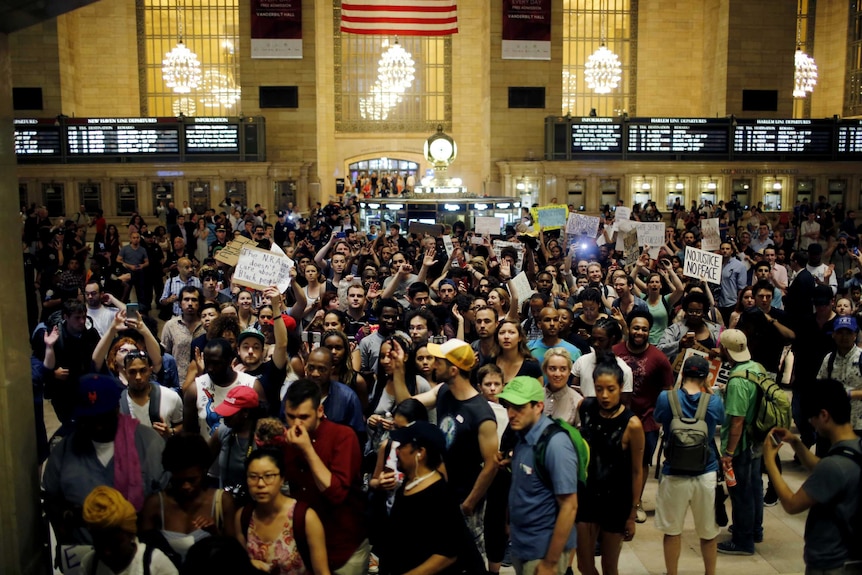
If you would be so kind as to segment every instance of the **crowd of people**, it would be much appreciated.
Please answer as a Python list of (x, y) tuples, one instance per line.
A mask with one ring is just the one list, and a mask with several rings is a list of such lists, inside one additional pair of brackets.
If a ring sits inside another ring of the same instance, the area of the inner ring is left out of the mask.
[[(854, 556), (859, 502), (862, 417), (862, 349), (857, 316), (862, 310), (862, 259), (852, 210), (835, 226), (833, 206), (805, 202), (777, 218), (734, 202), (674, 209), (656, 258), (646, 245), (631, 262), (615, 246), (615, 209), (604, 207), (597, 239), (541, 228), (527, 210), (500, 237), (480, 237), (459, 220), (445, 231), (452, 243), (390, 225), (378, 233), (360, 223), (354, 195), (301, 215), (290, 206), (270, 217), (264, 207), (195, 210), (163, 205), (154, 230), (136, 213), (122, 234), (99, 214), (51, 220), (43, 207), (23, 211), (23, 242), (33, 354), (31, 359), (46, 513), (62, 549), (80, 549), (86, 573), (200, 573), (230, 565), (238, 573), (496, 573), (507, 563), (519, 574), (617, 574), (620, 552), (653, 510), (669, 575), (676, 575), (686, 512), (691, 509), (707, 575), (716, 573), (717, 553), (751, 555), (764, 539), (763, 508), (780, 502), (788, 513), (808, 512), (804, 558), (812, 573), (840, 573)], [(288, 290), (239, 286), (218, 254), (238, 235), (264, 249), (280, 249), (295, 262)], [(791, 389), (797, 434), (775, 428), (765, 440), (754, 431), (762, 379), (773, 378)], [(700, 247), (705, 216), (722, 221), (720, 283), (707, 283), (683, 274), (686, 249)], [(783, 481), (776, 447), (784, 441), (813, 473), (796, 494)], [(681, 420), (701, 421), (707, 440), (692, 463), (671, 446)], [(721, 484), (726, 476), (731, 506), (730, 534), (720, 542)], [(654, 464), (662, 475), (654, 510), (645, 509), (642, 495)], [(62, 427), (49, 440), (44, 424), (44, 399), (49, 399)], [(663, 221), (654, 203), (631, 211), (632, 220)], [(729, 376), (716, 379), (714, 359)]]

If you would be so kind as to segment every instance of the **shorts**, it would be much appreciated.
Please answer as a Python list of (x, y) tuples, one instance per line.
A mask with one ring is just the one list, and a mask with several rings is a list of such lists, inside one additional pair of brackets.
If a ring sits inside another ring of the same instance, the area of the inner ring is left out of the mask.
[(644, 432), (645, 438), (643, 466), (648, 467), (651, 465), (659, 439), (659, 430), (652, 431)]
[(625, 494), (619, 494), (615, 496), (604, 496), (589, 492), (587, 489), (579, 489), (578, 496), (578, 506), (576, 518), (576, 523), (588, 523), (597, 524), (603, 532), (624, 534), (626, 522), (631, 515), (632, 507), (632, 498), (630, 490)]
[(700, 539), (711, 540), (719, 534), (720, 529), (715, 520), (715, 496), (717, 472), (708, 472), (697, 476), (673, 475), (662, 475), (656, 499), (655, 516), (655, 526), (662, 533), (673, 536), (682, 534), (687, 508), (691, 508), (697, 535)]

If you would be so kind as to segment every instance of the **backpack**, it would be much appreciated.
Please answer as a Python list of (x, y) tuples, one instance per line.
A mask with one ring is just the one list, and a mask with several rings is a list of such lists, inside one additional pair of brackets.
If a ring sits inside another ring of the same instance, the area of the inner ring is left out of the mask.
[(545, 463), (547, 448), (552, 437), (558, 433), (566, 433), (569, 438), (578, 457), (578, 482), (586, 485), (587, 474), (590, 458), (590, 449), (588, 443), (584, 439), (578, 429), (561, 419), (557, 418), (543, 430), (534, 447), (535, 472), (540, 481), (546, 485), (550, 486), (551, 480), (548, 474)]
[[(836, 455), (845, 457), (856, 463), (860, 468), (860, 482), (857, 486), (860, 496), (856, 510), (850, 519), (849, 529), (842, 521), (835, 521), (841, 531), (843, 540), (848, 552), (850, 561), (858, 561), (862, 560), (862, 547), (858, 544), (859, 538), (862, 534), (862, 454), (859, 453), (849, 448), (843, 446), (833, 451), (830, 451), (826, 456), (832, 456)], [(860, 442), (860, 448), (862, 448), (862, 442)]]
[[(161, 386), (157, 383), (150, 381), (151, 390), (149, 400), (148, 412), (151, 424), (158, 423), (161, 419), (160, 413), (161, 391)], [(121, 396), (119, 405), (120, 413), (126, 415), (131, 415), (128, 397), (128, 389), (123, 389)]]
[[(312, 567), (311, 558), (306, 532), (306, 514), (309, 507), (308, 503), (303, 501), (297, 500), (293, 514), (293, 535), (299, 553), (307, 570), (311, 571)], [(243, 536), (247, 539), (250, 523), (254, 509), (254, 504), (249, 504), (242, 508), (240, 519)]]
[(755, 402), (754, 420), (748, 427), (748, 431), (753, 441), (758, 444), (763, 442), (774, 427), (791, 428), (791, 411), (790, 402), (786, 394), (780, 387), (772, 376), (746, 369), (731, 372), (729, 379), (740, 377), (754, 384), (757, 389), (757, 396)]
[(678, 394), (679, 385), (668, 391), (667, 396), (673, 417), (670, 423), (669, 432), (665, 440), (665, 461), (669, 465), (671, 473), (700, 474), (705, 471), (710, 453), (710, 438), (705, 417), (710, 399), (709, 393), (701, 392), (694, 418), (684, 417)]
[[(827, 378), (832, 380), (832, 374), (834, 366), (837, 351), (830, 353), (827, 365)], [(857, 367), (859, 371), (860, 376), (862, 376), (862, 355), (861, 353), (857, 361)]]

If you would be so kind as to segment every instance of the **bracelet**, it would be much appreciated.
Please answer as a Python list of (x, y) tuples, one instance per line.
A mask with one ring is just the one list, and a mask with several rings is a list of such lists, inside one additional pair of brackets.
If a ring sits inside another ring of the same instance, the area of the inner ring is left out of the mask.
[(725, 456), (728, 456), (733, 457), (734, 455), (734, 451), (726, 450), (725, 452)]

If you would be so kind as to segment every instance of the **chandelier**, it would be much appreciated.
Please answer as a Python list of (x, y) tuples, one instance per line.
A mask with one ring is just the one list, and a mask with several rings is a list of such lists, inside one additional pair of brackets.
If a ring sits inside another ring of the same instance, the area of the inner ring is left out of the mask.
[(188, 117), (196, 116), (196, 101), (192, 98), (186, 97), (182, 97), (172, 101), (172, 112), (175, 117), (179, 117), (181, 114)]
[(795, 58), (795, 68), (793, 97), (798, 98), (802, 98), (806, 97), (808, 93), (812, 92), (817, 82), (818, 74), (817, 66), (813, 58), (807, 55), (801, 48), (796, 49)]
[(600, 25), (601, 41), (600, 47), (587, 58), (584, 75), (587, 86), (598, 94), (607, 94), (618, 87), (621, 79), (622, 69), (618, 56), (612, 51), (606, 47), (606, 13), (602, 8)]
[(577, 86), (577, 77), (575, 73), (564, 67), (562, 74), (563, 82), (563, 113), (570, 114), (575, 110)]
[(162, 67), (163, 79), (167, 87), (179, 94), (186, 94), (199, 87), (202, 79), (200, 64), (197, 55), (186, 47), (183, 41), (183, 13), (182, 6), (178, 3), (177, 7), (178, 43), (163, 59)]
[(222, 107), (230, 108), (241, 98), (241, 90), (236, 84), (232, 74), (210, 69), (203, 73), (202, 86), (203, 95), (201, 99), (204, 106), (209, 108)]
[(411, 87), (414, 79), (415, 69), (415, 63), (410, 53), (403, 49), (396, 37), (395, 41), (390, 47), (388, 40), (384, 40), (383, 48), (389, 47), (382, 55), (378, 64), (378, 80), (382, 88), (397, 93), (402, 93)]

